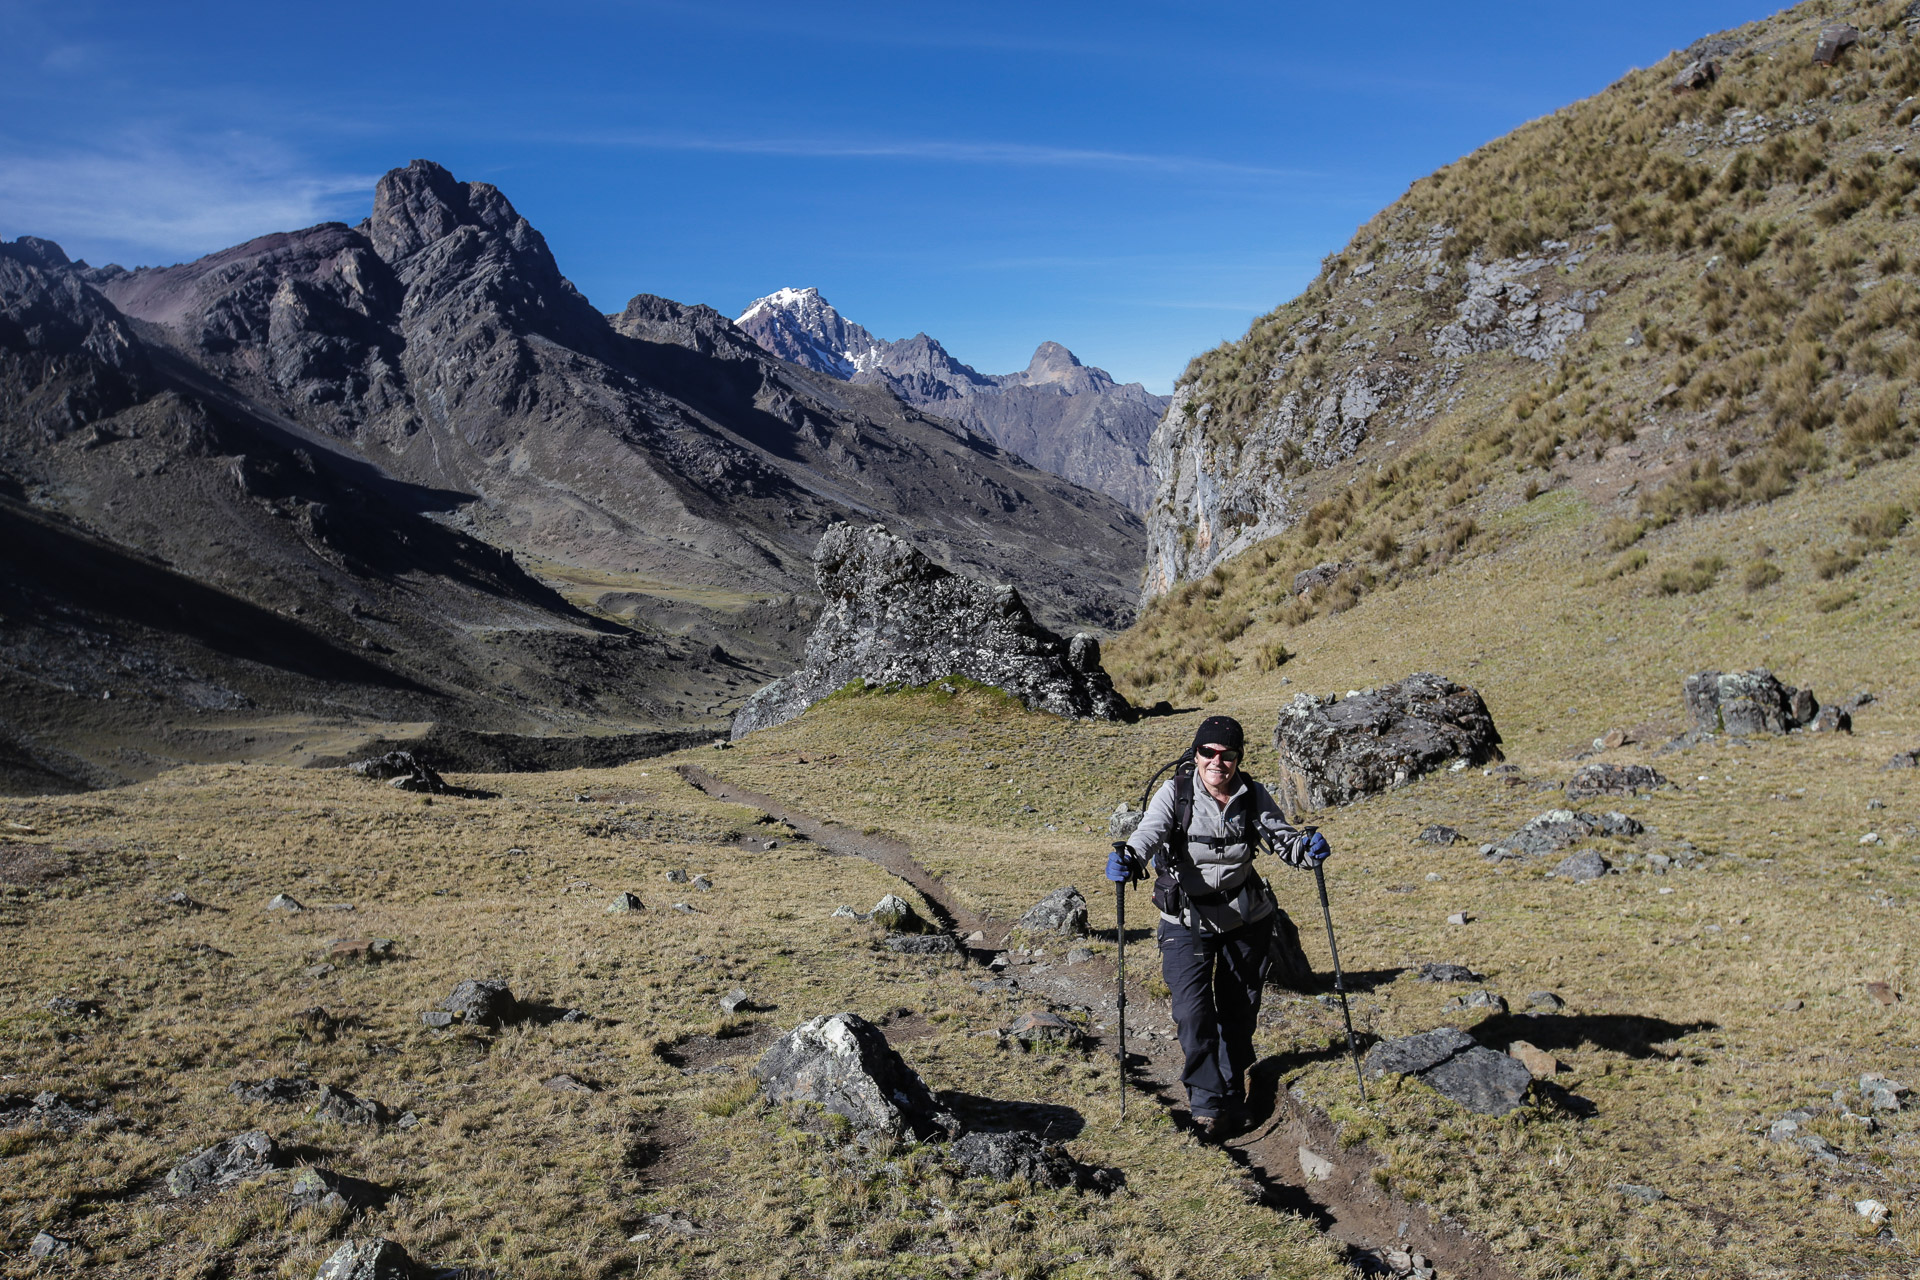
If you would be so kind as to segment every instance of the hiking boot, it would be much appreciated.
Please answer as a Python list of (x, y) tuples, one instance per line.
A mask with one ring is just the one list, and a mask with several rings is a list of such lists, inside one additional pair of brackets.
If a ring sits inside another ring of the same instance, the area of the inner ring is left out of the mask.
[(1192, 1122), (1196, 1134), (1203, 1143), (1215, 1143), (1223, 1140), (1229, 1131), (1227, 1123), (1222, 1117), (1208, 1116), (1194, 1116)]

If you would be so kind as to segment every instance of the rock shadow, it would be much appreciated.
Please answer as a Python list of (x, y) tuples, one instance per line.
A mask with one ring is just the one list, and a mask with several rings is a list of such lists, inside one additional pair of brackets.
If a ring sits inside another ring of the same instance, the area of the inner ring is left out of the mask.
[[(1392, 983), (1402, 974), (1408, 971), (1404, 966), (1371, 970), (1346, 970), (1343, 975), (1345, 991), (1349, 995), (1369, 993)], [(1313, 993), (1335, 994), (1335, 976), (1331, 971), (1323, 972), (1315, 971)]]
[(1028, 1131), (1048, 1140), (1066, 1140), (1078, 1136), (1085, 1128), (1085, 1118), (1075, 1109), (1063, 1105), (1002, 1100), (951, 1090), (936, 1094), (938, 1102), (957, 1117), (968, 1131), (998, 1133)]
[(1465, 1030), (1483, 1045), (1504, 1052), (1514, 1040), (1524, 1040), (1548, 1052), (1589, 1046), (1638, 1058), (1659, 1056), (1653, 1046), (1695, 1033), (1717, 1029), (1718, 1024), (1706, 1020), (1684, 1024), (1651, 1016), (1616, 1014), (1590, 1015), (1504, 1013), (1492, 1016)]

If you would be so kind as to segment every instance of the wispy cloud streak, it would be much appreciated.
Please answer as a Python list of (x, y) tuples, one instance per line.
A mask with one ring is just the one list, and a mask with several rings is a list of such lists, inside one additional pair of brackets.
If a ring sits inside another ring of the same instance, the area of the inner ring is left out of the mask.
[(111, 253), (175, 260), (199, 255), (269, 232), (294, 229), (347, 214), (366, 199), (374, 183), (373, 176), (311, 173), (276, 152), (240, 139), (193, 147), (133, 142), (109, 149), (48, 154), (0, 149), (0, 236), (38, 235), (60, 241), (70, 252)]

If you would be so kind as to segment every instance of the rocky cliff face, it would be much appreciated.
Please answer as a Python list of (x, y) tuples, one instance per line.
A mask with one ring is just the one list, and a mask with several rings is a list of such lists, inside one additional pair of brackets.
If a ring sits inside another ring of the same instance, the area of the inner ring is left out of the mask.
[[(1066, 483), (876, 386), (855, 386), (774, 359), (716, 312), (640, 295), (617, 317), (602, 316), (566, 281), (545, 242), (499, 191), (421, 161), (381, 178), (369, 220), (268, 236), (182, 266), (131, 271), (72, 263), (50, 241), (20, 240), (0, 252), (0, 502), (56, 556), (28, 564), (15, 543), (0, 548), (0, 570), (34, 595), (39, 623), (15, 636), (8, 661), (51, 729), (0, 725), (0, 737), (57, 751), (70, 689), (111, 690), (107, 671), (60, 674), (88, 650), (61, 639), (57, 618), (82, 585), (45, 567), (115, 563), (156, 603), (183, 582), (229, 598), (214, 614), (245, 631), (249, 608), (285, 618), (313, 655), (308, 684), (234, 675), (214, 639), (165, 608), (139, 613), (140, 643), (185, 674), (160, 684), (228, 689), (221, 705), (316, 706), (337, 695), (348, 718), (380, 718), (381, 688), (409, 687), (383, 717), (520, 733), (609, 732), (716, 723), (765, 675), (792, 667), (814, 609), (810, 551), (835, 520), (884, 517), (940, 564), (1029, 585), (1043, 615), (1063, 625), (1124, 626), (1143, 544), (1142, 523), (1116, 501)], [(86, 615), (128, 645), (134, 622), (108, 609)], [(122, 723), (131, 704), (102, 699), (87, 714)], [(271, 652), (247, 643), (247, 661), (273, 662)]]
[(1132, 719), (1134, 709), (1115, 691), (1100, 664), (1098, 640), (1081, 632), (1067, 641), (1035, 622), (1015, 586), (992, 586), (951, 574), (879, 525), (861, 528), (839, 523), (825, 532), (813, 557), (820, 592), (826, 603), (800, 670), (757, 691), (733, 718), (732, 737), (788, 721), (856, 678), (873, 684), (918, 686), (952, 674), (1001, 688), (1032, 708), (1074, 718)]
[(1085, 366), (1060, 343), (1042, 343), (1026, 370), (1006, 375), (984, 375), (956, 359), (925, 333), (900, 341), (884, 341), (841, 315), (813, 289), (783, 289), (752, 304), (735, 323), (766, 350), (784, 359), (838, 378), (888, 386), (903, 399), (957, 421), (1042, 468), (1121, 500), (1132, 510), (1143, 512), (1152, 493), (1145, 452), (1147, 441), (1167, 402), (1136, 383), (1118, 384), (1102, 369)]

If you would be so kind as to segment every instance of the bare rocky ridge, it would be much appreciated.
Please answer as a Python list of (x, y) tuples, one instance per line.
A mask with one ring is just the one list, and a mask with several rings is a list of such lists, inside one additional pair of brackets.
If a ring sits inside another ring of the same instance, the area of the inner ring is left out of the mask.
[(1136, 383), (1118, 384), (1102, 369), (1086, 366), (1058, 342), (1041, 343), (1026, 370), (1004, 375), (986, 375), (959, 361), (925, 333), (899, 341), (883, 340), (839, 313), (814, 289), (784, 289), (755, 301), (736, 321), (759, 345), (780, 358), (851, 382), (886, 384), (908, 403), (931, 409), (970, 428), (1042, 468), (1115, 497), (1137, 512), (1145, 512), (1154, 484), (1147, 466), (1146, 445), (1168, 401)]
[[(1057, 479), (877, 386), (854, 386), (775, 360), (713, 311), (641, 295), (618, 317), (601, 316), (564, 278), (543, 239), (498, 191), (421, 160), (382, 178), (367, 222), (271, 235), (179, 267), (90, 269), (41, 239), (0, 245), (0, 577), (20, 604), (0, 627), (0, 782), (32, 789), (123, 781), (175, 760), (306, 749), (304, 724), (423, 724), (542, 742), (717, 724), (758, 681), (793, 664), (816, 608), (808, 559), (821, 531), (839, 519), (883, 517), (936, 561), (968, 574), (1021, 581), (1050, 623), (1111, 629), (1128, 621), (1143, 525), (1115, 501)], [(270, 743), (226, 726), (292, 712), (293, 728)]]
[(991, 586), (951, 574), (878, 524), (862, 529), (843, 524), (827, 530), (814, 555), (819, 589), (827, 603), (808, 645), (802, 669), (755, 692), (733, 719), (733, 738), (792, 719), (817, 702), (857, 679), (878, 685), (921, 685), (948, 675), (999, 687), (1032, 708), (1076, 718), (1132, 719), (1134, 711), (1100, 667), (1098, 640), (1082, 632), (1068, 641), (1036, 623), (1017, 589), (1010, 585)]

